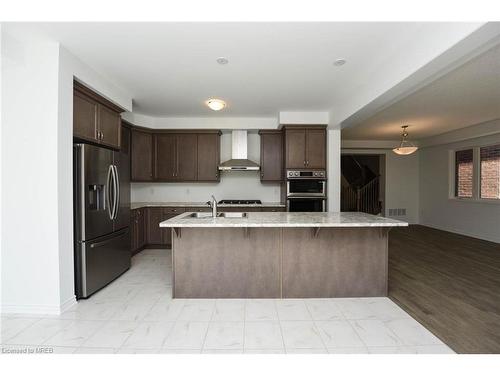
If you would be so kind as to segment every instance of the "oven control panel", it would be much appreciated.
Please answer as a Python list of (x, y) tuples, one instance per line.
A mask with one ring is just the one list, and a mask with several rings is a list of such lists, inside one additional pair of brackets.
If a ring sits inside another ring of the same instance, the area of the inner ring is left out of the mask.
[(326, 171), (324, 170), (306, 170), (308, 171), (300, 170), (287, 170), (287, 178), (290, 179), (325, 179), (326, 177)]

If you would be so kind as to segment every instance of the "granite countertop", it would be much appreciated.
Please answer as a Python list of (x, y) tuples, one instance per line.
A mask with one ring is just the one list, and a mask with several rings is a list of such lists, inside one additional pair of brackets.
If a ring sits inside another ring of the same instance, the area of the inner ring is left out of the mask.
[(173, 218), (164, 221), (160, 223), (160, 227), (173, 227), (177, 228), (186, 227), (302, 227), (391, 227), (408, 226), (408, 223), (397, 220), (356, 212), (316, 212), (312, 213), (290, 212), (249, 212), (247, 218), (223, 218), (219, 217), (215, 218), (210, 217), (206, 218), (189, 218), (190, 212), (186, 212)]
[[(208, 207), (207, 202), (135, 202), (131, 204), (131, 209), (135, 209), (147, 207)], [(218, 204), (218, 207), (252, 207), (250, 208), (259, 207), (286, 207), (285, 203), (273, 202), (263, 202), (260, 204)]]

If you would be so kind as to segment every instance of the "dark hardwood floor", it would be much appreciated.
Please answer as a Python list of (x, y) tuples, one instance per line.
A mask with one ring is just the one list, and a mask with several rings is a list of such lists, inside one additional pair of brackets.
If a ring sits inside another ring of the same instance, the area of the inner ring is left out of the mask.
[(500, 353), (500, 244), (476, 239), (417, 225), (406, 228), (392, 229), (389, 236), (389, 297), (449, 346), (458, 353)]

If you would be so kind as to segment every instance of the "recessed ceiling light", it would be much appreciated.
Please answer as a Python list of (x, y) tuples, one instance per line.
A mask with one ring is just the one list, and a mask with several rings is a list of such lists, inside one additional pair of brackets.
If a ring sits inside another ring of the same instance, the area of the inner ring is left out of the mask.
[(206, 105), (211, 109), (215, 111), (218, 111), (224, 109), (226, 106), (226, 102), (220, 99), (216, 99), (214, 98), (206, 101)]
[(228, 59), (226, 57), (218, 57), (216, 60), (218, 64), (223, 65), (229, 64), (227, 63), (229, 62)]
[(333, 65), (336, 66), (341, 66), (345, 64), (346, 62), (346, 60), (344, 59), (338, 59), (334, 61)]

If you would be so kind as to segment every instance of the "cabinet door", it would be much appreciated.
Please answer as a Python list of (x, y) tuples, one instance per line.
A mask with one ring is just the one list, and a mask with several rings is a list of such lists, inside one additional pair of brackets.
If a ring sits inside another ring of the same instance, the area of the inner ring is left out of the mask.
[(131, 241), (131, 250), (133, 254), (138, 248), (138, 227), (137, 214), (137, 210), (131, 210), (131, 216), (130, 214), (131, 222), (130, 220)]
[(220, 159), (219, 154), (220, 142), (220, 138), (218, 134), (198, 134), (197, 157), (197, 181), (219, 181), (219, 174), (218, 167)]
[(283, 165), (282, 161), (283, 157), (282, 142), (282, 132), (266, 133), (262, 132), (261, 135), (261, 158), (260, 162), (261, 166), (261, 181), (265, 182), (268, 181), (274, 182), (282, 180), (283, 172)]
[(305, 153), (306, 147), (306, 131), (303, 129), (287, 129), (285, 134), (286, 140), (286, 169), (300, 168), (304, 168), (306, 163)]
[(99, 139), (101, 143), (111, 147), (120, 148), (121, 142), (121, 119), (120, 114), (103, 105), (98, 104), (98, 130), (100, 133)]
[(161, 181), (174, 181), (176, 178), (176, 136), (173, 134), (157, 134), (154, 136), (155, 140), (155, 179)]
[(137, 130), (132, 130), (131, 149), (131, 181), (153, 181), (153, 172), (152, 145), (152, 135), (149, 133)]
[(306, 138), (307, 142), (306, 147), (306, 167), (313, 169), (326, 169), (326, 131), (322, 129), (312, 129), (307, 131)]
[(73, 133), (74, 137), (80, 138), (92, 141), (97, 141), (97, 111), (98, 105), (96, 101), (75, 90), (73, 98)]
[(163, 209), (160, 207), (150, 207), (147, 209), (148, 217), (147, 222), (148, 226), (148, 230), (147, 241), (148, 244), (159, 245), (163, 243), (163, 229), (159, 227), (159, 223), (164, 220), (163, 217)]
[(138, 220), (138, 242), (138, 248), (141, 248), (145, 246), (147, 238), (146, 237), (147, 224), (146, 219), (145, 209), (139, 209), (137, 210)]
[(197, 134), (177, 134), (176, 155), (176, 164), (177, 169), (176, 176), (176, 180), (183, 181), (195, 181), (197, 178)]

